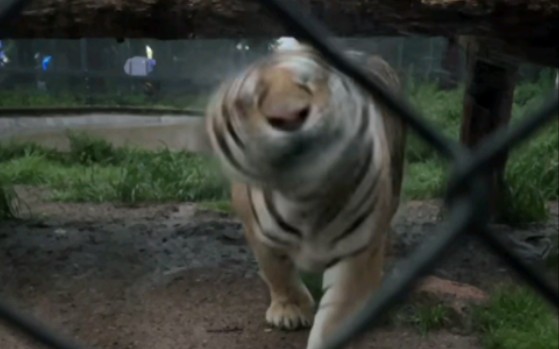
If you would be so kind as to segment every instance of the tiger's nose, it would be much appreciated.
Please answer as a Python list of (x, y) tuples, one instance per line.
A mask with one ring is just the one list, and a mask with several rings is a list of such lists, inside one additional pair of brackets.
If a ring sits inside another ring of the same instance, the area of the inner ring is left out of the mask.
[(264, 115), (271, 126), (282, 131), (295, 131), (301, 128), (307, 119), (310, 113), (310, 106), (305, 103), (298, 103), (283, 103), (282, 104), (273, 106), (264, 111)]

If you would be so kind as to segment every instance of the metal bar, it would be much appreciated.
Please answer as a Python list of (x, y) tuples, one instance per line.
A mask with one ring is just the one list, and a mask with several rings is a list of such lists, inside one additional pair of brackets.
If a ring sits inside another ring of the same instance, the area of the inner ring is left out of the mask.
[(85, 349), (85, 347), (77, 344), (62, 336), (58, 335), (52, 329), (45, 326), (43, 322), (40, 322), (35, 319), (25, 315), (21, 311), (17, 310), (0, 300), (0, 319), (3, 319), (6, 324), (15, 329), (26, 334), (30, 337), (39, 342), (52, 348), (61, 349)]
[(475, 231), (477, 237), (491, 250), (504, 261), (530, 286), (546, 299), (550, 303), (557, 308), (559, 308), (559, 294), (557, 289), (550, 284), (542, 274), (538, 272), (527, 264), (517, 255), (506, 246), (503, 241), (486, 227)]
[(412, 291), (416, 281), (433, 267), (444, 255), (460, 236), (469, 230), (475, 222), (483, 216), (483, 200), (479, 200), (481, 205), (473, 205), (469, 199), (459, 201), (450, 213), (449, 220), (439, 228), (439, 236), (428, 243), (423, 244), (409, 257), (398, 264), (397, 268), (403, 270), (403, 275), (396, 277), (389, 277), (376, 294), (371, 296), (365, 305), (333, 335), (323, 349), (342, 349), (355, 338), (363, 334), (377, 322), (381, 315), (393, 307)]
[(483, 171), (496, 159), (502, 156), (509, 149), (511, 145), (517, 145), (532, 135), (546, 123), (550, 122), (559, 116), (559, 99), (555, 92), (539, 109), (530, 116), (526, 116), (519, 124), (511, 128), (501, 128), (497, 130), (480, 143), (476, 149), (475, 155), (467, 161), (457, 163), (459, 171), (449, 179), (448, 191), (447, 198), (453, 197), (460, 187), (470, 176)]
[(258, 0), (278, 17), (290, 31), (298, 37), (311, 43), (331, 65), (353, 79), (365, 89), (369, 91), (392, 112), (407, 122), (421, 137), (439, 150), (443, 156), (452, 159), (456, 158), (462, 150), (451, 140), (439, 133), (404, 100), (395, 96), (390, 92), (386, 90), (366, 73), (363, 69), (353, 64), (327, 38), (331, 36), (320, 23), (310, 16), (305, 14), (291, 1), (267, 0)]

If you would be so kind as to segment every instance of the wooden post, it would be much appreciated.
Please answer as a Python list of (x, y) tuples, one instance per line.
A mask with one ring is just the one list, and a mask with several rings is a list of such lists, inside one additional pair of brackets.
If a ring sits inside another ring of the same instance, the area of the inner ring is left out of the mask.
[(439, 83), (441, 89), (447, 90), (454, 89), (458, 86), (459, 79), (460, 57), (460, 46), (458, 45), (457, 38), (453, 36), (447, 38), (447, 42), (443, 54), (441, 65), (445, 73), (441, 79)]
[[(480, 141), (500, 127), (506, 127), (510, 121), (518, 67), (516, 63), (510, 62), (498, 62), (484, 55), (487, 51), (481, 48), (475, 40), (467, 45), (467, 59), (468, 69), (463, 108), (463, 120), (460, 137), (463, 144), (471, 148), (475, 147)], [(496, 161), (494, 170), (489, 173), (490, 187), (490, 205), (493, 219), (500, 220), (500, 209), (506, 196), (506, 186), (504, 178), (506, 164), (508, 153)]]

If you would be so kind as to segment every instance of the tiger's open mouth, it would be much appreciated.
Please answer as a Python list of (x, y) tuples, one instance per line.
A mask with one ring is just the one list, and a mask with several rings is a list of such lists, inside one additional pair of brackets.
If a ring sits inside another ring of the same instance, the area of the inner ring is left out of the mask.
[(305, 107), (288, 118), (284, 117), (279, 117), (269, 116), (267, 120), (273, 128), (287, 132), (293, 132), (298, 130), (302, 128), (310, 113), (311, 107)]

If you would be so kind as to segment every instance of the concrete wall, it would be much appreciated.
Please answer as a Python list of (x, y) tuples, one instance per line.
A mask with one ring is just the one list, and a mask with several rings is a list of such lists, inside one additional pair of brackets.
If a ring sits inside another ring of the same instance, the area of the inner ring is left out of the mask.
[(82, 131), (89, 135), (106, 140), (116, 146), (130, 146), (153, 150), (167, 147), (174, 150), (184, 150), (197, 153), (212, 154), (204, 124), (205, 119), (201, 117), (153, 116), (140, 116), (121, 114), (117, 115), (96, 113), (88, 115), (56, 117), (52, 116), (44, 117), (0, 117), (0, 142), (20, 141), (37, 143), (37, 144), (62, 150), (68, 149), (67, 131)]

